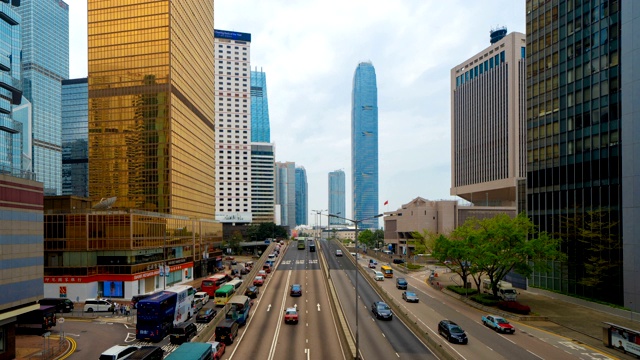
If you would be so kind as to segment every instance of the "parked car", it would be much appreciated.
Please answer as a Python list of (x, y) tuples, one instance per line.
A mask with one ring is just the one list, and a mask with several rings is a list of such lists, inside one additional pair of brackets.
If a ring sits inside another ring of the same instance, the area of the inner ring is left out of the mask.
[(194, 300), (199, 301), (204, 305), (208, 302), (210, 298), (208, 293), (206, 292), (196, 292), (194, 296)]
[(196, 336), (197, 332), (197, 328), (195, 324), (191, 323), (180, 323), (172, 328), (170, 332), (170, 343), (179, 345), (189, 341)]
[(454, 343), (467, 344), (468, 340), (467, 336), (465, 332), (459, 325), (452, 321), (448, 320), (441, 320), (438, 325), (438, 333), (446, 338), (450, 342)]
[(290, 323), (298, 324), (299, 318), (298, 313), (296, 308), (286, 308), (284, 316), (284, 320), (285, 324)]
[(253, 285), (251, 286), (249, 286), (245, 291), (245, 296), (247, 296), (252, 299), (258, 298), (257, 297), (259, 293), (259, 289), (257, 286)]
[(372, 302), (371, 309), (373, 313), (376, 317), (378, 319), (392, 320), (393, 316), (393, 314), (390, 307), (385, 303), (381, 301)]
[(384, 276), (382, 272), (378, 271), (375, 271), (374, 279), (377, 281), (382, 281), (384, 280)]
[(226, 346), (224, 343), (215, 341), (208, 341), (207, 343), (211, 344), (213, 356), (212, 359), (215, 360), (220, 360), (225, 352), (226, 348)]
[(65, 313), (72, 312), (74, 308), (74, 304), (70, 299), (64, 298), (43, 298), (38, 301), (39, 305), (44, 305), (55, 306), (57, 312), (61, 313)]
[(401, 278), (396, 278), (396, 286), (398, 289), (405, 290), (407, 289), (408, 284), (405, 278), (399, 277)]
[(337, 249), (335, 253), (336, 256), (343, 256), (343, 254), (341, 250), (339, 249)]
[(264, 278), (261, 276), (256, 276), (253, 281), (253, 285), (256, 286), (262, 286), (264, 283)]
[(140, 348), (138, 346), (128, 345), (115, 345), (106, 350), (100, 355), (99, 360), (123, 360), (131, 356), (131, 355)]
[(104, 299), (86, 299), (83, 309), (84, 312), (104, 312), (109, 311), (114, 304), (110, 300)]
[(419, 302), (419, 298), (418, 297), (414, 292), (408, 291), (404, 291), (402, 294), (402, 298), (407, 302)]
[(302, 288), (300, 284), (293, 284), (292, 286), (291, 284), (290, 295), (293, 296), (302, 296)]
[(212, 308), (203, 308), (197, 313), (196, 318), (196, 322), (199, 323), (209, 323), (217, 314), (217, 310), (216, 310)]
[(480, 319), (484, 325), (493, 329), (496, 331), (504, 333), (515, 333), (515, 328), (507, 320), (502, 317), (494, 315), (485, 315)]

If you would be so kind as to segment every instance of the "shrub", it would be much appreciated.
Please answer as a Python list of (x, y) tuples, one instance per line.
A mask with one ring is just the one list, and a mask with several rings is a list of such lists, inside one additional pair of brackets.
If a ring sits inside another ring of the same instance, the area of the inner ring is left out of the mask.
[(477, 290), (475, 289), (466, 289), (463, 287), (454, 285), (451, 285), (447, 286), (447, 289), (456, 293), (460, 295), (473, 295), (477, 293)]
[(406, 265), (409, 270), (417, 270), (423, 268), (423, 266), (422, 265), (412, 264), (414, 263), (410, 263)]
[(471, 299), (483, 305), (488, 306), (495, 306), (498, 304), (499, 300), (494, 297), (490, 294), (476, 294), (472, 296), (471, 295)]
[(531, 310), (529, 306), (520, 303), (516, 301), (501, 301), (498, 303), (498, 307), (503, 310), (515, 313), (524, 315), (528, 315), (529, 314)]

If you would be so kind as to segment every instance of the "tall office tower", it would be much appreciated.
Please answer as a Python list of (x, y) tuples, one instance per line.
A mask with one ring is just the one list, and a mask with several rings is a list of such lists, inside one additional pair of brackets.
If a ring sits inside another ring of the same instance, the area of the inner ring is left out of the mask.
[(289, 227), (291, 229), (296, 228), (296, 215), (295, 211), (296, 207), (295, 174), (295, 162), (276, 162), (276, 204), (280, 206), (280, 225)]
[(268, 107), (268, 102), (266, 80), (266, 75), (262, 70), (258, 71), (259, 70), (251, 71), (251, 142), (257, 142), (270, 143), (270, 127)]
[[(623, 252), (632, 259), (637, 259), (640, 253), (635, 234), (628, 241), (630, 246), (623, 246), (622, 237), (623, 221), (637, 222), (637, 218), (622, 216), (622, 198), (632, 197), (633, 189), (621, 188), (623, 166), (630, 166), (636, 153), (625, 159), (620, 143), (622, 132), (629, 131), (625, 139), (635, 137), (634, 125), (621, 121), (622, 107), (620, 86), (625, 74), (621, 72), (620, 59), (623, 51), (631, 55), (631, 49), (622, 49), (623, 44), (631, 44), (638, 36), (628, 27), (627, 42), (621, 41), (621, 10), (619, 1), (557, 0), (543, 2), (527, 0), (527, 198), (528, 214), (539, 229), (564, 238), (561, 248), (568, 258), (565, 262), (555, 264), (551, 271), (534, 273), (530, 279), (533, 285), (631, 307), (623, 296), (623, 281), (628, 277), (633, 285), (628, 291), (633, 292), (636, 299), (640, 290), (637, 286), (638, 268), (634, 260), (624, 267), (630, 271), (623, 275)], [(598, 219), (614, 226), (602, 231), (603, 236), (596, 240), (584, 237), (574, 228), (566, 225), (566, 219), (577, 220), (579, 227), (588, 227), (587, 220), (590, 211), (601, 209), (605, 218)], [(624, 12), (630, 11), (636, 2), (625, 2)], [(633, 182), (637, 181), (637, 172), (626, 168), (633, 176)], [(635, 57), (628, 65), (639, 63)], [(639, 304), (634, 302), (632, 306), (638, 308)], [(603, 262), (593, 262), (594, 258)]]
[(354, 220), (364, 220), (359, 227), (365, 229), (373, 229), (378, 228), (378, 219), (370, 218), (378, 214), (378, 119), (377, 90), (375, 69), (370, 62), (362, 62), (357, 65), (353, 80), (351, 116), (351, 149), (352, 171), (352, 215)]
[[(621, 87), (626, 90), (621, 94), (622, 114), (621, 129), (637, 129), (640, 116), (640, 108), (637, 104), (637, 94), (640, 94), (640, 73), (637, 69), (640, 53), (640, 44), (637, 40), (637, 31), (640, 27), (640, 6), (627, 1), (620, 2), (621, 10), (621, 42), (630, 46), (621, 48)], [(640, 257), (640, 246), (637, 235), (640, 231), (638, 222), (633, 219), (640, 219), (640, 199), (636, 196), (624, 196), (622, 200), (623, 222), (622, 232), (623, 238), (623, 250), (624, 306), (630, 308), (636, 312), (640, 311), (640, 291), (637, 280), (640, 276), (636, 262)], [(622, 146), (621, 151), (623, 159), (634, 160), (638, 155), (637, 151), (640, 138), (634, 135), (638, 132), (633, 131), (625, 131), (622, 135)], [(622, 168), (622, 186), (625, 192), (636, 193), (635, 189), (640, 189), (640, 171), (629, 166), (629, 161)], [(632, 71), (634, 66), (637, 71)]]
[(275, 145), (271, 143), (252, 143), (251, 160), (251, 185), (252, 213), (253, 223), (275, 223)]
[(306, 171), (304, 167), (295, 167), (295, 194), (296, 202), (295, 206), (296, 220), (296, 225), (308, 225), (308, 187), (307, 176)]
[(64, 1), (54, 0), (23, 0), (17, 10), (22, 18), (22, 71), (24, 96), (32, 103), (33, 133), (33, 169), (39, 182), (43, 182), (45, 195), (60, 195), (62, 188), (61, 106), (61, 80), (69, 78), (69, 7)]
[(458, 196), (478, 206), (496, 206), (512, 208), (518, 212), (525, 211), (525, 195), (526, 188), (524, 179), (526, 175), (525, 161), (526, 127), (525, 121), (526, 99), (526, 89), (524, 79), (526, 68), (525, 55), (526, 43), (525, 34), (515, 32), (507, 35), (507, 28), (500, 28), (491, 31), (491, 45), (472, 57), (451, 69), (451, 157), (452, 165), (450, 194)]
[(130, 208), (179, 215), (213, 218), (215, 210), (215, 184), (214, 63), (213, 2), (171, 1), (113, 3), (99, 0), (88, 0), (89, 126), (89, 194), (95, 200), (117, 196), (115, 207)]
[(80, 79), (62, 80), (62, 195), (72, 195), (82, 197), (89, 197), (88, 182), (88, 85), (87, 78), (78, 78)]
[(216, 166), (216, 218), (222, 222), (243, 222), (248, 223), (252, 222), (251, 173), (251, 139), (252, 135), (250, 50), (251, 34), (220, 30), (215, 30), (215, 99), (216, 107), (215, 122), (217, 133), (215, 148)]
[[(329, 196), (328, 203), (328, 213), (340, 216), (345, 218), (346, 212), (345, 183), (345, 174), (343, 170), (338, 170), (328, 173), (328, 192)], [(341, 225), (346, 223), (343, 219), (334, 217), (329, 217), (329, 225)]]

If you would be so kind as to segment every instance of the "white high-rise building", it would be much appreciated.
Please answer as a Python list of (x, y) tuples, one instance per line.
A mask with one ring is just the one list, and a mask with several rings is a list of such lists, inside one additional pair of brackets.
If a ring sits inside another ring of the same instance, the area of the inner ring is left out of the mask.
[(275, 145), (272, 143), (264, 143), (254, 142), (252, 145), (251, 161), (252, 173), (252, 214), (254, 223), (264, 223), (275, 222)]
[(252, 223), (251, 123), (251, 101), (250, 86), (251, 82), (250, 55), (251, 34), (220, 30), (214, 30), (215, 44), (215, 115), (216, 141), (215, 145), (216, 169), (215, 187), (216, 219), (221, 222), (232, 223)]

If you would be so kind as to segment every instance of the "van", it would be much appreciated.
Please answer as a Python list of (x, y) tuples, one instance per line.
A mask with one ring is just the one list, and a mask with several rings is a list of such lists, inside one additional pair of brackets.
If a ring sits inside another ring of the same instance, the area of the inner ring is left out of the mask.
[(157, 346), (142, 346), (128, 357), (127, 360), (162, 360), (164, 356), (164, 351), (161, 347)]
[(222, 342), (228, 345), (232, 344), (237, 335), (238, 331), (239, 325), (236, 320), (230, 319), (224, 319), (216, 326), (215, 333), (215, 341)]
[(375, 259), (371, 259), (370, 258), (368, 267), (374, 269), (375, 269), (377, 265), (377, 261)]
[(38, 301), (39, 305), (44, 305), (55, 306), (57, 312), (61, 313), (65, 313), (72, 312), (74, 308), (74, 304), (71, 300), (64, 298), (45, 298)]
[(191, 323), (182, 323), (175, 326), (171, 329), (170, 336), (170, 343), (179, 345), (189, 341), (196, 336), (197, 332), (197, 328), (195, 324)]
[(84, 313), (85, 312), (99, 312), (110, 311), (111, 307), (113, 304), (112, 302), (106, 299), (87, 299), (83, 308)]
[(129, 359), (132, 354), (139, 349), (137, 346), (129, 345), (115, 345), (105, 351), (100, 355), (99, 360), (120, 360)]

